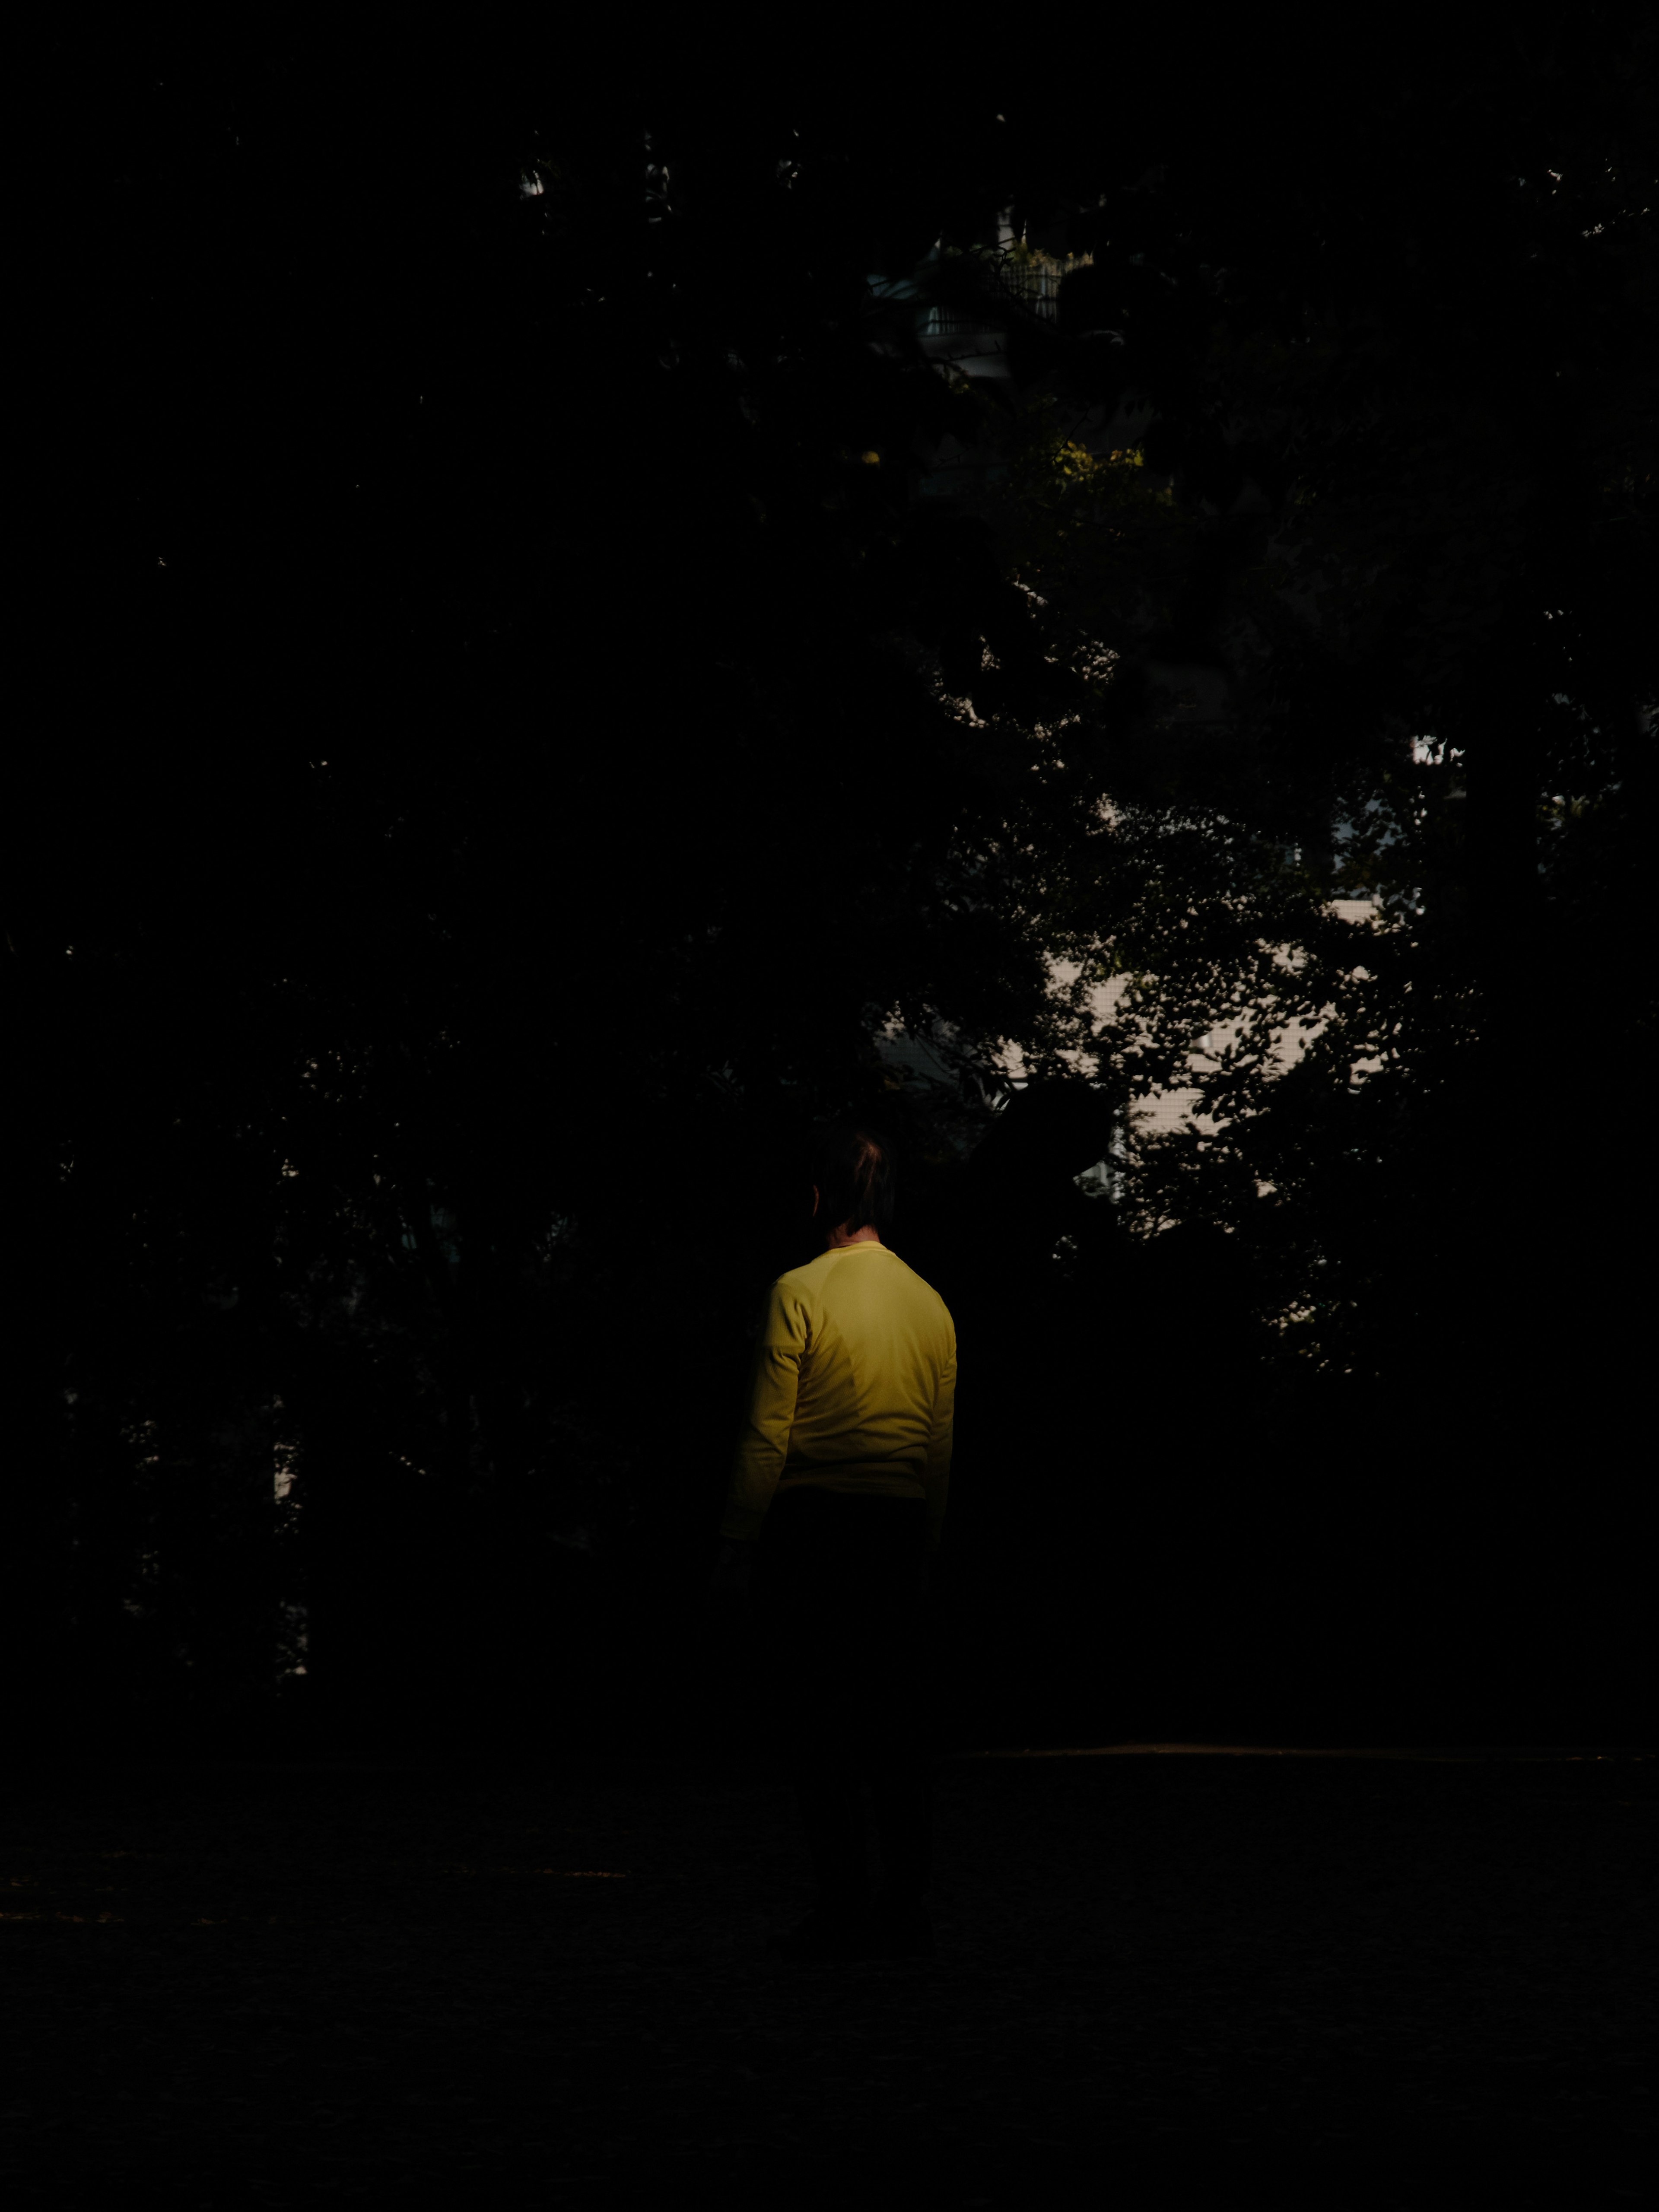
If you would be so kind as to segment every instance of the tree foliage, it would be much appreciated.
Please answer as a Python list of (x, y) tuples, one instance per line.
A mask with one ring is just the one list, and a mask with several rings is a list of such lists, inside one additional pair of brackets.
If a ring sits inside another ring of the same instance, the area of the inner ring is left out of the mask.
[[(584, 1591), (616, 1568), (656, 1608), (713, 1514), (754, 1297), (796, 1249), (787, 1195), (794, 1137), (824, 1109), (879, 1106), (908, 1141), (916, 1253), (984, 1340), (983, 1468), (1024, 1448), (1019, 1376), (1063, 1344), (1085, 1395), (1043, 1419), (1056, 1464), (1095, 1454), (1085, 1381), (1112, 1357), (1143, 1376), (1142, 1449), (1193, 1363), (1153, 1319), (1197, 1252), (1213, 1322), (1205, 1398), (1362, 1376), (1351, 1427), (1455, 1335), (1460, 1304), (1603, 1255), (1566, 1224), (1514, 1276), (1514, 1203), (1573, 1106), (1559, 1007), (1628, 1066), (1649, 1034), (1635, 897), (1650, 746), (1651, 40), (1600, 19), (1582, 51), (1504, 44), (1468, 82), (1376, 66), (1289, 130), (1224, 129), (1225, 58), (1170, 112), (975, 99), (913, 132), (890, 102), (595, 98), (541, 53), (446, 73), (132, 39), (92, 88), (61, 50), (61, 89), (95, 112), (98, 159), (71, 192), (45, 319), (58, 484), (40, 551), (44, 728), (26, 766), (7, 939), (37, 1081), (25, 1145), (45, 1211), (33, 1376), (41, 1444), (23, 1623), (38, 1653), (106, 1680), (143, 1646), (150, 1679), (260, 1701), (304, 1600), (318, 1680), (440, 1680), (514, 1622), (576, 1706), (603, 1668)], [(1185, 1068), (1192, 1039), (1245, 1016), (1202, 1086), (1220, 1128), (1137, 1150), (1123, 1207), (1089, 1206), (1074, 1188), (1121, 1107)], [(1002, 318), (1023, 404), (1012, 415), (936, 371), (889, 278), (914, 270), (928, 296)], [(1068, 267), (1054, 325), (1030, 312), (983, 244), (1006, 207)], [(920, 495), (946, 436), (1006, 465), (977, 501)], [(901, 1084), (876, 1047), (895, 1018), (938, 1043), (955, 1085)], [(1091, 1028), (1085, 989), (1107, 974), (1137, 979), (1116, 1021)], [(997, 1070), (1015, 1046), (1041, 1080), (995, 1118)], [(1364, 928), (1327, 911), (1352, 886), (1382, 902)], [(1323, 1025), (1289, 1076), (1273, 1048), (1304, 1021)]]
[[(1135, 979), (1115, 1020), (1091, 1042), (1103, 1077), (1126, 1096), (1192, 1074), (1218, 1133), (1189, 1128), (1133, 1156), (1131, 1198), (1146, 1224), (1203, 1217), (1258, 1241), (1261, 1309), (1310, 1315), (1295, 1330), (1321, 1365), (1403, 1381), (1461, 1309), (1490, 1311), (1524, 1376), (1565, 1320), (1559, 1277), (1594, 1265), (1569, 1202), (1549, 1234), (1523, 1203), (1584, 1102), (1582, 1063), (1547, 1042), (1565, 1006), (1616, 1064), (1638, 1064), (1652, 1029), (1635, 889), (1651, 776), (1653, 384), (1652, 40), (1599, 19), (1592, 38), (1542, 51), (1510, 40), (1469, 76), (1425, 85), (1384, 68), (1249, 152), (1193, 114), (1186, 143), (1130, 124), (1114, 140), (1104, 191), (1048, 117), (1028, 123), (1012, 215), (1087, 257), (1064, 281), (1057, 323), (1006, 316), (1031, 404), (1008, 436), (1009, 470), (986, 503), (1006, 562), (1041, 598), (1085, 685), (1051, 737), (1112, 804), (1113, 828), (1070, 881), (1070, 950), (1093, 976)], [(1243, 1018), (1237, 1040), (1193, 1070), (1194, 1042)], [(1374, 898), (1370, 921), (1341, 921), (1328, 902), (1336, 891)], [(1098, 448), (1133, 430), (1138, 471)], [(1289, 1079), (1280, 1056), (1317, 1028)], [(1601, 898), (1583, 903), (1587, 866), (1601, 871)]]

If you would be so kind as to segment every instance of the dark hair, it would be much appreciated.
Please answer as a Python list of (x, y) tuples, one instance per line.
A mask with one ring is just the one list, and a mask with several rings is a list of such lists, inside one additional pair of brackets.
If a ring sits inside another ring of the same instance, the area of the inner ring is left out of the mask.
[(890, 1234), (896, 1192), (896, 1163), (891, 1142), (883, 1134), (861, 1123), (839, 1121), (819, 1132), (813, 1145), (810, 1180), (819, 1191), (818, 1219), (827, 1230), (844, 1225), (849, 1234), (871, 1225), (883, 1240)]

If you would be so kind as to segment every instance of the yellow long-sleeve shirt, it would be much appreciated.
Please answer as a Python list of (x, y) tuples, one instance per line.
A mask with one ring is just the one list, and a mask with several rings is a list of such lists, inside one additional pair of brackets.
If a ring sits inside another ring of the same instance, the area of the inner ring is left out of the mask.
[(726, 1539), (754, 1538), (778, 1487), (813, 1485), (842, 1492), (926, 1498), (929, 1549), (937, 1548), (944, 1520), (952, 1441), (957, 1350), (952, 1319), (939, 1295), (893, 1252), (875, 1241), (832, 1248), (771, 1285), (721, 1531)]

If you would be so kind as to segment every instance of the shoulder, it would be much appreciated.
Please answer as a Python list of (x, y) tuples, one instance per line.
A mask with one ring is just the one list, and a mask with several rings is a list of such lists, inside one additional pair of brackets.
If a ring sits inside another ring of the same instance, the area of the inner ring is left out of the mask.
[(944, 1300), (936, 1289), (889, 1248), (884, 1248), (887, 1250), (896, 1268), (902, 1271), (902, 1276), (910, 1292), (921, 1302), (932, 1307), (947, 1327), (953, 1326), (951, 1316)]
[(821, 1294), (829, 1273), (833, 1254), (826, 1252), (776, 1278), (771, 1286), (770, 1296), (775, 1302), (813, 1304)]

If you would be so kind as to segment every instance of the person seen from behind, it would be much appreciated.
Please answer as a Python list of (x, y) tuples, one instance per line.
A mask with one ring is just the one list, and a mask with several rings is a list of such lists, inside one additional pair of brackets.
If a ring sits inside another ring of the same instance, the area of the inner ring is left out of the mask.
[[(866, 1126), (842, 1122), (820, 1135), (811, 1164), (811, 1215), (823, 1249), (771, 1285), (724, 1515), (712, 1589), (721, 1596), (747, 1595), (772, 1699), (777, 1750), (793, 1783), (817, 1881), (817, 1905), (804, 1924), (771, 1947), (783, 1957), (804, 1959), (932, 1956), (934, 1939), (923, 1900), (933, 1842), (921, 1631), (932, 1562), (941, 1539), (951, 1453), (957, 1346), (944, 1300), (890, 1248), (897, 1178), (891, 1142)], [(878, 1843), (880, 1886), (869, 1880), (868, 1816)]]

